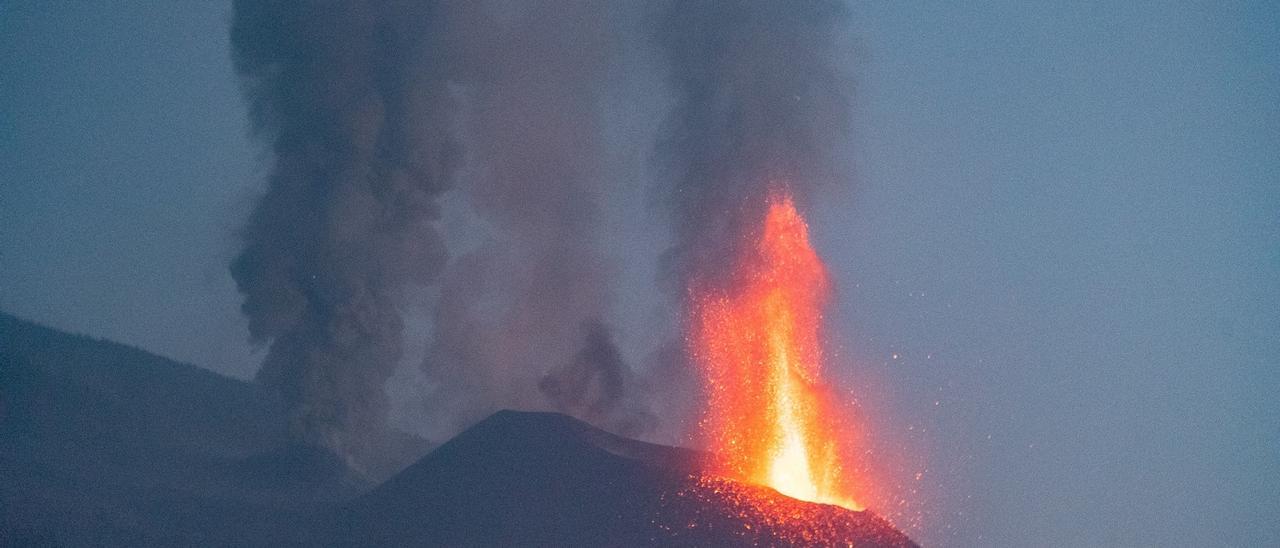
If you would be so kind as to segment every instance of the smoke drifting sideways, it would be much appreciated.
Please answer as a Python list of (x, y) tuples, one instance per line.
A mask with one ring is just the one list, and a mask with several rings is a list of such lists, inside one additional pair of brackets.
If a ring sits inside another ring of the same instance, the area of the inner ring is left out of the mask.
[(235, 2), (231, 33), (233, 64), (242, 81), (255, 134), (268, 145), (273, 163), (266, 188), (242, 231), (243, 246), (230, 269), (243, 298), (242, 311), (248, 317), (251, 340), (270, 346), (257, 378), (281, 392), (291, 412), (291, 429), (299, 442), (330, 449), (357, 467), (378, 450), (388, 404), (384, 386), (402, 355), (402, 320), (396, 306), (406, 287), (432, 284), (444, 269), (447, 253), (435, 223), (440, 214), (437, 198), (452, 185), (462, 158), (460, 145), (451, 133), (453, 104), (446, 90), (449, 77), (439, 11), (432, 3), (376, 1), (308, 2), (247, 0)]

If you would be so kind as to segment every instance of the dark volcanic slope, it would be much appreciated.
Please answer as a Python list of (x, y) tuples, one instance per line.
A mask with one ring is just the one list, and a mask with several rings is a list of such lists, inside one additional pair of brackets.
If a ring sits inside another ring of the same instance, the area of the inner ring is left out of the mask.
[(161, 358), (131, 347), (52, 330), (0, 313), (0, 546), (297, 545), (695, 545), (848, 544), (872, 546), (912, 546), (909, 540), (873, 514), (796, 501), (769, 490), (701, 474), (706, 457), (698, 452), (623, 439), (559, 414), (500, 412), (474, 426), (369, 493), (334, 510), (335, 505), (363, 489), (364, 482), (330, 454), (287, 445), (282, 405), (260, 387)]
[(136, 348), (50, 329), (0, 313), (0, 546), (49, 545), (82, 546), (195, 545), (258, 544), (297, 538), (295, 521), (321, 505), (347, 499), (366, 487), (337, 457), (320, 451), (287, 445), (284, 407), (261, 387), (149, 354)]
[(703, 459), (697, 452), (621, 439), (560, 414), (502, 411), (474, 426), (345, 509), (335, 523), (340, 544), (426, 545), (454, 546), (459, 545), (739, 545), (854, 544), (860, 546), (914, 546), (910, 540), (874, 514), (796, 501), (770, 490), (697, 474)]

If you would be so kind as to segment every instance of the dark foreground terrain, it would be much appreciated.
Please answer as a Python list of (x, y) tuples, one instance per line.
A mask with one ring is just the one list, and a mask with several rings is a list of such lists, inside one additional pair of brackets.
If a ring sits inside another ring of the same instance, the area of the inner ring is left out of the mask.
[(730, 545), (812, 545), (913, 546), (910, 540), (871, 512), (855, 512), (832, 506), (795, 501), (773, 491), (701, 474), (704, 457), (696, 452), (619, 438), (561, 414), (501, 411), (469, 429), (339, 512), (334, 538), (350, 544), (419, 545), (498, 545), (531, 544), (545, 546), (583, 545), (606, 546), (669, 545), (709, 546)]
[[(447, 442), (384, 482), (353, 471), (326, 452), (287, 444), (282, 405), (258, 386), (161, 358), (130, 347), (54, 331), (0, 313), (0, 545), (135, 546), (160, 545), (344, 545), (438, 546), (499, 545), (804, 545), (913, 546), (910, 540), (874, 514), (796, 501), (772, 491), (706, 474), (702, 453), (615, 437), (565, 415), (501, 411)], [(424, 441), (405, 438), (382, 469), (391, 470), (428, 449)]]
[(258, 543), (294, 538), (297, 520), (369, 489), (368, 481), (352, 473), (332, 454), (287, 444), (283, 405), (261, 387), (114, 343), (56, 331), (0, 314), (0, 546), (49, 545), (90, 546), (185, 545), (226, 545)]

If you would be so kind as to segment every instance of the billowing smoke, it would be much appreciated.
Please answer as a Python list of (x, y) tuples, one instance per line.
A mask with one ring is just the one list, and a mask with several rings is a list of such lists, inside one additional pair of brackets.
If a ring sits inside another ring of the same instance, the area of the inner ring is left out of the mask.
[(434, 223), (439, 216), (437, 197), (451, 185), (462, 155), (453, 138), (446, 85), (449, 75), (439, 39), (441, 19), (430, 2), (359, 0), (301, 2), (250, 0), (236, 2), (231, 32), (235, 70), (241, 77), (256, 135), (266, 143), (272, 163), (268, 184), (242, 232), (243, 246), (230, 268), (241, 293), (252, 340), (270, 345), (258, 378), (281, 392), (290, 408), (292, 433), (305, 443), (327, 447), (357, 466), (378, 449), (388, 407), (384, 387), (402, 353), (402, 321), (397, 306), (405, 289), (433, 283), (445, 265), (446, 251)]
[[(258, 378), (281, 392), (290, 406), (294, 434), (305, 443), (330, 448), (357, 465), (376, 456), (387, 417), (386, 385), (404, 351), (401, 309), (430, 285), (438, 289), (429, 333), (411, 333), (429, 341), (423, 369), (434, 391), (423, 395), (430, 419), (458, 427), (499, 408), (560, 409), (617, 430), (636, 432), (650, 421), (631, 391), (634, 380), (604, 325), (610, 311), (613, 268), (597, 242), (601, 194), (608, 191), (600, 166), (599, 93), (613, 48), (603, 3), (566, 1), (549, 10), (522, 2), (254, 1), (236, 3), (232, 34), (236, 71), (241, 75), (257, 135), (268, 144), (273, 164), (267, 187), (243, 232), (244, 246), (230, 268), (243, 296), (252, 339), (270, 346)], [(445, 239), (440, 232), (440, 197), (456, 183), (460, 194), (450, 207), (465, 207), (474, 225)], [(446, 239), (458, 247), (457, 257), (446, 262)]]
[(564, 410), (608, 428), (632, 433), (645, 423), (644, 414), (628, 396), (632, 379), (603, 323), (610, 313), (615, 268), (600, 248), (601, 198), (610, 189), (602, 170), (600, 95), (614, 50), (605, 4), (588, 1), (557, 2), (552, 10), (533, 2), (470, 2), (460, 5), (451, 29), (466, 67), (461, 82), (463, 128), (469, 154), (463, 175), (466, 203), (485, 230), (481, 240), (455, 262), (444, 282), (440, 305), (435, 313), (435, 335), (423, 369), (437, 388), (427, 404), (432, 413), (466, 424), (499, 407)]
[(584, 345), (567, 365), (544, 376), (537, 386), (555, 405), (557, 410), (577, 416), (592, 423), (603, 425), (616, 432), (628, 435), (644, 433), (653, 427), (654, 417), (633, 398), (636, 382), (632, 370), (628, 367), (620, 353), (607, 326), (598, 321), (588, 320), (581, 325), (585, 338)]
[[(254, 340), (270, 346), (258, 378), (285, 395), (295, 435), (306, 443), (330, 448), (357, 465), (378, 451), (388, 409), (385, 386), (403, 355), (405, 334), (400, 310), (430, 292), (429, 330), (408, 335), (426, 343), (423, 398), (427, 415), (443, 433), (504, 407), (564, 410), (621, 433), (636, 434), (653, 425), (646, 401), (670, 389), (644, 382), (628, 367), (609, 330), (617, 269), (601, 238), (603, 197), (616, 190), (606, 173), (601, 111), (606, 81), (620, 48), (643, 46), (617, 42), (616, 13), (639, 8), (585, 0), (542, 5), (517, 1), (441, 2), (398, 0), (297, 1), (237, 1), (232, 28), (233, 54), (257, 135), (267, 144), (272, 164), (267, 186), (243, 231), (243, 247), (231, 266)], [(667, 3), (650, 20), (676, 101), (657, 148), (663, 202), (673, 217), (675, 244), (667, 255), (668, 281), (682, 288), (693, 272), (723, 272), (741, 229), (772, 184), (784, 180), (802, 204), (816, 187), (837, 178), (833, 152), (847, 119), (843, 82), (830, 61), (833, 36), (844, 11), (834, 2), (696, 1)], [(441, 203), (449, 203), (449, 217), (468, 220), (444, 234)]]
[(669, 282), (682, 291), (695, 274), (702, 282), (717, 283), (737, 251), (743, 229), (758, 221), (764, 201), (773, 187), (784, 184), (802, 205), (814, 198), (815, 190), (839, 180), (836, 148), (843, 143), (848, 119), (847, 84), (834, 60), (839, 26), (847, 16), (843, 3), (831, 0), (794, 2), (778, 0), (697, 0), (671, 2), (652, 19), (653, 33), (663, 53), (676, 102), (657, 145), (659, 198), (673, 216), (675, 243), (665, 258)]

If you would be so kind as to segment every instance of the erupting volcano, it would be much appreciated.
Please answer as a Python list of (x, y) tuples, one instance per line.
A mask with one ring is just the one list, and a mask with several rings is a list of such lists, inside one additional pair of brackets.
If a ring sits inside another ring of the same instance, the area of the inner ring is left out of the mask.
[(708, 398), (699, 425), (708, 449), (716, 455), (718, 467), (725, 473), (749, 482), (767, 486), (793, 498), (862, 510), (857, 497), (860, 486), (848, 472), (852, 432), (832, 400), (822, 377), (822, 313), (829, 294), (828, 274), (820, 258), (810, 245), (807, 224), (788, 193), (777, 189), (768, 197), (763, 219), (753, 233), (746, 234), (726, 283), (710, 284), (695, 278), (690, 289), (691, 307), (690, 350), (703, 375)]
[(761, 202), (760, 218), (752, 220), (734, 249), (733, 269), (691, 279), (688, 349), (706, 377), (707, 401), (700, 423), (706, 451), (656, 445), (614, 435), (562, 414), (502, 411), (475, 425), (345, 509), (337, 537), (352, 544), (409, 545), (419, 544), (550, 545), (808, 546), (919, 547), (885, 519), (862, 507), (865, 481), (851, 477), (853, 434), (822, 378), (822, 312), (830, 291), (826, 269), (809, 243), (808, 228), (789, 193), (775, 191)]

